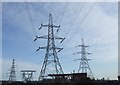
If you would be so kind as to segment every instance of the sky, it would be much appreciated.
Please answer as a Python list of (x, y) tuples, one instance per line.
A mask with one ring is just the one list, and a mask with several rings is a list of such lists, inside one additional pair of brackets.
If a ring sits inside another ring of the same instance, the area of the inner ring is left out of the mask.
[[(120, 54), (119, 50), (118, 50), (118, 75), (120, 75), (120, 63), (119, 60), (120, 62), (119, 52)], [(118, 28), (119, 28), (120, 23), (119, 18), (118, 16)], [(119, 42), (120, 42), (118, 38), (118, 47), (119, 48), (117, 49), (120, 49)], [(118, 29), (118, 37), (120, 36), (119, 34), (120, 30)], [(120, 8), (120, 3), (118, 3), (118, 8)], [(120, 13), (120, 9), (118, 9), (118, 15)]]
[(59, 2), (31, 2), (26, 3), (22, 2), (8, 2), (10, 3), (5, 2), (3, 3), (2, 4), (2, 64), (2, 75), (2, 79), (7, 80), (8, 78), (7, 76), (11, 66), (12, 59), (15, 59), (17, 79), (21, 80), (20, 71), (26, 69), (31, 69), (36, 70), (36, 73), (34, 73), (34, 79), (37, 80), (39, 76), (39, 74), (45, 55), (45, 50), (41, 50), (37, 52), (36, 53), (36, 49), (40, 46), (46, 46), (47, 42), (46, 40), (41, 40), (43, 39), (37, 40), (35, 43), (34, 40), (36, 35), (43, 35), (47, 34), (47, 28), (44, 28), (39, 31), (38, 28), (39, 28), (41, 23), (46, 24), (48, 23), (48, 19), (49, 13), (51, 13), (53, 17), (53, 22), (55, 25), (59, 25), (61, 26), (59, 32), (57, 33), (55, 28), (55, 35), (62, 37), (66, 37), (63, 43), (58, 43), (60, 42), (56, 41), (56, 46), (63, 47), (64, 49), (59, 53), (58, 54), (64, 73), (70, 73), (74, 70), (77, 72), (79, 65), (79, 61), (73, 61), (76, 59), (80, 58), (80, 54), (76, 55), (72, 54), (79, 51), (81, 51), (80, 48), (76, 48), (74, 47), (82, 43), (81, 42), (82, 38), (84, 38), (85, 44), (90, 46), (87, 50), (87, 51), (92, 53), (88, 58), (92, 59), (89, 63), (93, 73), (95, 77), (100, 79), (104, 77), (107, 78), (113, 79), (117, 79), (118, 73), (118, 3), (116, 2)]
[[(0, 62), (2, 62), (2, 14), (0, 16), (0, 29), (1, 27), (0, 32), (0, 54), (1, 58), (0, 56)], [(0, 65), (0, 74), (2, 74), (2, 63)], [(0, 13), (2, 13), (2, 5), (0, 2)], [(2, 79), (2, 75), (0, 75), (0, 79)]]

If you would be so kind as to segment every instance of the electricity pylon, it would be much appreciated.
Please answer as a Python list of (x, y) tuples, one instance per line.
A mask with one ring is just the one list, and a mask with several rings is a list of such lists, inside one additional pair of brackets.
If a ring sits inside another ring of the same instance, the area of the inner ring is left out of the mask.
[(10, 70), (9, 78), (9, 82), (15, 82), (16, 80), (15, 67), (15, 60), (13, 58), (12, 66)]
[(62, 43), (65, 38), (58, 37), (54, 35), (54, 29), (52, 28), (58, 28), (57, 31), (58, 33), (60, 26), (59, 24), (59, 26), (55, 26), (53, 23), (52, 16), (52, 14), (49, 14), (49, 23), (46, 25), (41, 24), (41, 28), (40, 26), (39, 30), (43, 27), (48, 27), (48, 35), (43, 36), (39, 37), (37, 35), (34, 41), (36, 41), (38, 38), (47, 39), (47, 46), (43, 47), (39, 47), (36, 51), (40, 50), (41, 49), (46, 49), (46, 52), (43, 64), (41, 69), (40, 74), (38, 81), (45, 79), (43, 78), (48, 78), (48, 74), (63, 74), (63, 71), (61, 66), (59, 60), (57, 53), (61, 51), (63, 48), (56, 47), (55, 44), (55, 39), (59, 39), (62, 41), (59, 43)]
[(94, 78), (94, 77), (89, 65), (89, 62), (87, 61), (91, 60), (87, 58), (87, 55), (90, 55), (91, 53), (86, 52), (86, 48), (90, 46), (85, 45), (83, 37), (82, 39), (82, 45), (78, 45), (77, 47), (81, 47), (81, 52), (77, 52), (77, 54), (81, 54), (81, 58), (80, 59), (76, 59), (76, 60), (80, 60), (80, 65), (79, 66), (78, 73), (87, 73), (90, 78)]

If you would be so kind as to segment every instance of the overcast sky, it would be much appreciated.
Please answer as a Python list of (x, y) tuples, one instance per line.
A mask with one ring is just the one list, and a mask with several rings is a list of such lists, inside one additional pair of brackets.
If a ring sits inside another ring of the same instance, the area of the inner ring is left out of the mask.
[(74, 2), (70, 3), (66, 2), (58, 3), (49, 2), (43, 3), (44, 2), (32, 3), (17, 3), (13, 2), (15, 3), (2, 3), (2, 59), (3, 59), (1, 64), (3, 65), (2, 71), (3, 71), (2, 75), (3, 79), (8, 79), (7, 77), (8, 69), (9, 71), (11, 65), (12, 59), (16, 60), (17, 79), (21, 79), (20, 72), (21, 70), (26, 69), (32, 69), (37, 71), (34, 75), (34, 79), (37, 80), (39, 75), (40, 70), (45, 56), (45, 50), (41, 50), (37, 52), (36, 53), (36, 49), (40, 46), (46, 46), (46, 40), (39, 40), (35, 42), (33, 41), (36, 35), (43, 35), (47, 34), (47, 28), (44, 28), (39, 31), (38, 28), (39, 28), (41, 23), (46, 24), (48, 23), (48, 17), (50, 12), (53, 16), (53, 23), (56, 25), (61, 25), (60, 29), (58, 33), (56, 33), (56, 28), (55, 31), (55, 35), (66, 38), (64, 42), (62, 44), (57, 41), (56, 42), (56, 46), (63, 47), (64, 49), (59, 53), (58, 54), (60, 61), (61, 64), (65, 73), (70, 73), (74, 70), (77, 72), (79, 65), (79, 61), (73, 61), (76, 59), (80, 58), (80, 55), (73, 55), (73, 53), (80, 51), (80, 48), (75, 48), (75, 46), (81, 44), (81, 39), (84, 38), (85, 44), (90, 46), (87, 50), (87, 51), (92, 53), (88, 58), (92, 59), (89, 63), (95, 78), (101, 78), (105, 77), (105, 78), (109, 77), (111, 79), (117, 79), (118, 73), (118, 32), (118, 3), (116, 2), (100, 2), (102, 3), (94, 2), (88, 2), (86, 3), (82, 2), (76, 3)]

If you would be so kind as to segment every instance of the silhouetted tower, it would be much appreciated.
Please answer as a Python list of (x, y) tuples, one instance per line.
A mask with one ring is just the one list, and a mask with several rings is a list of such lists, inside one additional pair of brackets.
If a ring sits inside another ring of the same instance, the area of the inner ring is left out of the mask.
[(15, 60), (13, 58), (12, 66), (10, 70), (9, 78), (9, 82), (15, 82), (16, 80), (15, 67)]
[(61, 66), (59, 60), (57, 53), (61, 51), (63, 48), (56, 47), (55, 44), (55, 39), (60, 39), (61, 40), (61, 44), (65, 38), (58, 37), (54, 35), (54, 29), (52, 28), (58, 28), (57, 31), (58, 33), (60, 26), (59, 24), (59, 26), (55, 26), (53, 23), (52, 16), (52, 14), (49, 14), (49, 23), (46, 25), (41, 24), (41, 28), (40, 26), (39, 30), (43, 27), (48, 27), (48, 35), (43, 36), (39, 37), (37, 35), (34, 41), (36, 41), (38, 38), (47, 39), (47, 46), (43, 47), (39, 47), (36, 51), (38, 51), (40, 49), (46, 49), (46, 52), (43, 64), (41, 69), (40, 74), (38, 81), (39, 81), (45, 78), (48, 78), (48, 74), (63, 74), (63, 71)]
[(91, 60), (87, 58), (87, 55), (90, 55), (91, 53), (86, 52), (86, 48), (90, 46), (85, 45), (83, 37), (82, 39), (82, 45), (78, 45), (77, 47), (81, 47), (81, 52), (77, 52), (77, 54), (81, 54), (81, 58), (80, 59), (76, 59), (76, 60), (80, 60), (80, 65), (79, 66), (78, 73), (87, 73), (90, 78), (94, 78), (94, 77), (89, 65), (89, 62), (87, 61)]

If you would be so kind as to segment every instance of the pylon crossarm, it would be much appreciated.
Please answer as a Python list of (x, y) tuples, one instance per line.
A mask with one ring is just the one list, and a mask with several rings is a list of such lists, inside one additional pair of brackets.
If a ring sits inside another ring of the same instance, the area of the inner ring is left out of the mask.
[(73, 55), (82, 53), (80, 52), (76, 52), (78, 53), (73, 53)]
[(48, 39), (48, 35), (43, 35), (45, 36), (39, 36), (41, 37), (35, 36), (37, 37), (33, 40), (35, 41), (39, 38), (44, 39)]
[(90, 47), (86, 45), (79, 45), (75, 47), (81, 47), (79, 46), (84, 47)]
[(40, 47), (35, 51), (39, 51), (41, 49), (46, 49), (48, 47), (44, 46), (46, 47)]
[(48, 27), (50, 25), (45, 25), (41, 24), (41, 27)]
[(60, 39), (61, 40), (60, 43), (61, 43), (66, 39), (64, 38), (60, 38), (62, 37), (55, 36), (54, 39)]
[(62, 48), (61, 48), (57, 51), (59, 52), (64, 49)]
[(55, 35), (54, 39), (65, 39), (57, 36), (56, 37)]
[(58, 26), (53, 25), (53, 27), (58, 28), (60, 28), (60, 25)]
[(44, 36), (37, 37), (37, 38), (48, 39), (48, 35), (44, 35)]
[(74, 61), (81, 60), (79, 59), (75, 59)]
[(89, 55), (93, 53), (84, 52), (80, 52), (85, 55)]
[(86, 55), (87, 54), (89, 55), (93, 53), (87, 53), (86, 51)]
[(63, 38), (60, 43), (62, 43), (65, 39), (66, 38)]
[(56, 51), (57, 49), (59, 53), (63, 48), (55, 47)]
[(87, 60), (88, 61), (92, 59), (86, 59), (82, 58), (84, 59), (80, 58), (82, 59), (76, 59), (79, 60)]
[(35, 36), (37, 37), (33, 40), (36, 41), (38, 37), (39, 36)]
[(40, 25), (39, 30), (43, 27), (48, 27), (50, 25), (45, 25), (41, 24), (41, 27)]

